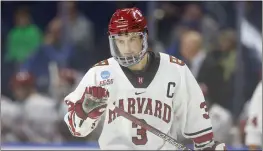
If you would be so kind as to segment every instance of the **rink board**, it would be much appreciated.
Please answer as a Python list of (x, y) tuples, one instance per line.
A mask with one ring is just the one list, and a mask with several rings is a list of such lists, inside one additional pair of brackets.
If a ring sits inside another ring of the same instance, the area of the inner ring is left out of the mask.
[[(91, 142), (87, 143), (72, 143), (54, 144), (41, 144), (23, 143), (16, 143), (2, 144), (1, 146), (1, 150), (72, 150), (70, 151), (77, 150), (100, 150), (99, 147), (99, 145), (95, 142)], [(237, 148), (229, 146), (227, 146), (227, 149), (230, 150), (249, 150), (245, 147), (241, 147)], [(191, 148), (193, 147), (188, 146)]]
[(41, 144), (23, 143), (14, 143), (2, 144), (1, 146), (1, 150), (72, 150), (70, 151), (77, 150), (99, 150), (99, 146), (98, 143), (94, 142), (91, 142), (87, 143), (73, 143), (49, 144)]

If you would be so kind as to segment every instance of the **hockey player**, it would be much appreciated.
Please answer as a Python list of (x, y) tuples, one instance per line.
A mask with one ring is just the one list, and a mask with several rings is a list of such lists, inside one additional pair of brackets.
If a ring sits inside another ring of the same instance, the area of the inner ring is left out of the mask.
[(250, 103), (248, 111), (248, 121), (247, 121), (245, 129), (246, 135), (245, 141), (246, 145), (248, 145), (251, 150), (262, 148), (262, 82), (260, 82), (257, 87), (250, 101)]
[(25, 140), (24, 141), (35, 143), (61, 142), (61, 137), (57, 130), (57, 126), (58, 114), (55, 108), (55, 100), (46, 96), (45, 96), (38, 92), (35, 86), (35, 78), (31, 73), (27, 72), (17, 72), (11, 79), (11, 84), (15, 100), (19, 102), (21, 110), (21, 118), (20, 116), (21, 123), (19, 127), (20, 132), (23, 136)]
[(146, 150), (176, 150), (177, 148), (132, 122), (117, 114), (110, 108), (114, 105), (144, 121), (161, 131), (177, 139), (176, 133), (180, 131), (184, 137), (192, 139), (194, 142), (195, 149), (224, 150), (225, 144), (213, 141), (213, 134), (210, 119), (202, 93), (196, 81), (186, 65), (180, 60), (172, 56), (161, 53), (154, 53), (148, 49), (148, 45), (147, 41), (148, 37), (147, 25), (146, 20), (138, 8), (126, 8), (124, 9), (119, 9), (113, 14), (108, 27), (110, 50), (113, 57), (95, 64), (86, 74), (74, 91), (64, 98), (69, 107), (64, 119), (70, 130), (73, 135), (79, 137), (84, 137), (91, 133), (97, 125), (102, 115), (105, 114), (104, 126), (99, 141), (100, 149)]

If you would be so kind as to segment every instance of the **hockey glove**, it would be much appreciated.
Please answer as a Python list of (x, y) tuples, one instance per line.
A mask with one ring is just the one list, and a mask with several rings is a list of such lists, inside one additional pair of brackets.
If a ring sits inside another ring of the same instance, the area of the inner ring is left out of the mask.
[(107, 105), (107, 103), (106, 102), (109, 96), (109, 92), (105, 88), (94, 86), (90, 87), (87, 87), (81, 99), (75, 103), (75, 111), (77, 116), (85, 120), (88, 117), (92, 119), (96, 119), (102, 115), (106, 109)]

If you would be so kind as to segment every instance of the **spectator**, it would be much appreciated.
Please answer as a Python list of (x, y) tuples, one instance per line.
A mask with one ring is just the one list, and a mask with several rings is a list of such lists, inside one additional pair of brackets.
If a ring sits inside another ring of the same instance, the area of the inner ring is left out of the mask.
[[(93, 51), (94, 49), (94, 37), (95, 39), (93, 23), (88, 19), (78, 10), (77, 5), (75, 1), (66, 1), (68, 2), (63, 2), (66, 12), (67, 10), (68, 16), (65, 16), (68, 18), (68, 22), (69, 28), (68, 27), (69, 33), (68, 35), (70, 40), (73, 44), (76, 50), (85, 51)], [(61, 14), (60, 14), (61, 16), (63, 15)], [(63, 18), (62, 16), (61, 20)]]
[(218, 61), (219, 65), (220, 66), (222, 70), (221, 75), (222, 73), (221, 84), (221, 88), (220, 86), (216, 89), (220, 89), (217, 93), (221, 96), (219, 101), (223, 104), (222, 105), (232, 111), (233, 111), (233, 105), (232, 107), (233, 102), (234, 92), (234, 81), (236, 70), (236, 62), (237, 50), (236, 35), (234, 30), (228, 29), (224, 29), (226, 30), (222, 30), (218, 40), (219, 44), (220, 57)]
[(185, 33), (184, 33), (181, 38), (180, 50), (181, 54), (184, 59), (183, 59), (188, 65), (194, 76), (198, 79), (199, 71), (202, 64), (206, 56), (206, 52), (203, 49), (203, 44), (202, 46), (203, 39), (200, 33), (199, 33), (195, 31), (189, 31)]
[(56, 102), (52, 99), (46, 96), (44, 96), (37, 91), (35, 87), (34, 77), (31, 73), (25, 72), (18, 72), (12, 77), (11, 84), (14, 96), (16, 101), (19, 101), (22, 111), (22, 123), (19, 128), (20, 132), (25, 136), (25, 142), (41, 143), (56, 142), (61, 140), (60, 134), (58, 133), (58, 129), (57, 124), (58, 116), (57, 112), (55, 108), (55, 104)]
[(218, 50), (212, 51), (208, 53), (206, 59), (205, 59), (203, 64), (206, 65), (199, 71), (204, 74), (202, 75), (204, 76), (200, 77), (199, 81), (205, 83), (208, 89), (208, 98), (211, 105), (215, 103), (228, 110), (232, 110), (232, 102), (234, 91), (234, 79), (236, 60), (236, 36), (234, 31), (229, 29), (227, 30), (223, 30), (219, 36), (218, 45)]
[[(235, 33), (231, 30), (225, 30), (220, 33), (219, 39), (219, 47), (218, 45), (219, 50), (209, 52), (205, 54), (204, 51), (196, 51), (203, 48), (201, 44), (200, 35), (199, 36), (199, 40), (193, 41), (186, 41), (181, 48), (181, 53), (187, 60), (190, 64), (190, 68), (200, 85), (205, 95), (205, 96), (211, 107), (215, 104), (219, 106), (225, 110), (231, 110), (232, 104), (233, 92), (234, 80), (233, 82), (235, 68), (236, 48)], [(191, 52), (185, 51), (187, 50), (191, 50)], [(193, 65), (190, 63), (195, 62)], [(191, 61), (195, 59), (197, 61)]]
[(207, 66), (207, 64), (204, 64), (204, 60), (206, 59), (207, 54), (203, 47), (203, 38), (199, 32), (191, 30), (187, 31), (186, 31), (182, 34), (180, 42), (180, 53), (182, 56), (182, 61), (183, 59), (187, 64), (192, 73), (199, 83), (202, 90), (205, 96), (206, 96), (207, 92), (207, 87), (203, 80), (206, 75), (208, 71), (205, 71)]
[(5, 58), (8, 61), (14, 62), (19, 64), (24, 62), (36, 49), (40, 44), (42, 40), (42, 34), (40, 30), (36, 25), (32, 23), (31, 16), (28, 8), (24, 6), (23, 7), (19, 7), (15, 14), (15, 27), (8, 33), (7, 46), (7, 52)]
[(204, 13), (204, 11), (199, 4), (195, 3), (190, 3), (185, 6), (182, 14), (182, 18), (180, 20), (173, 28), (171, 33), (172, 33), (170, 40), (171, 45), (169, 50), (168, 48), (168, 53), (176, 56), (179, 55), (177, 50), (179, 46), (180, 48), (178, 41), (183, 33), (188, 30), (193, 30), (197, 31), (201, 33), (203, 37), (203, 47), (207, 50), (212, 50), (215, 43), (216, 36), (218, 33), (218, 28), (219, 28), (216, 22), (210, 17)]
[[(181, 37), (180, 46), (181, 46), (180, 50), (181, 54), (185, 61), (188, 65), (190, 70), (197, 80), (204, 94), (204, 96), (208, 98), (207, 96), (210, 90), (208, 86), (210, 86), (208, 80), (215, 77), (211, 71), (213, 71), (210, 66), (214, 64), (213, 61), (207, 58), (207, 54), (203, 47), (203, 38), (199, 32), (193, 31), (186, 31)], [(210, 117), (212, 122), (214, 134), (217, 141), (223, 141), (227, 143), (232, 143), (230, 137), (231, 139), (229, 132), (231, 130), (232, 124), (232, 116), (230, 112), (226, 109), (220, 105), (216, 103), (211, 103), (208, 105), (209, 109)]]
[(69, 56), (71, 55), (73, 51), (73, 47), (69, 44), (61, 41), (61, 22), (62, 21), (57, 18), (56, 18), (49, 23), (47, 31), (45, 35), (44, 43), (40, 46), (34, 54), (22, 65), (21, 70), (24, 71), (29, 71), (33, 73), (36, 77), (36, 82), (38, 87), (41, 92), (49, 93), (49, 87), (51, 83), (52, 77), (50, 77), (53, 71), (51, 71), (51, 65), (54, 64), (56, 69), (57, 68), (66, 67)]
[[(59, 12), (58, 17), (63, 23), (62, 29), (63, 29), (64, 33), (62, 40), (67, 41), (67, 43), (71, 43), (74, 48), (74, 52), (70, 57), (69, 62), (68, 60), (69, 67), (78, 71), (81, 72), (85, 73), (87, 69), (88, 68), (97, 61), (94, 57), (87, 57), (90, 56), (96, 56), (94, 49), (94, 37), (95, 39), (93, 23), (88, 19), (78, 10), (76, 2), (72, 1), (68, 1), (66, 2), (61, 2), (59, 6), (63, 6), (64, 7), (59, 8)], [(64, 15), (67, 14), (69, 15)]]
[[(228, 90), (232, 88), (224, 88), (224, 87), (228, 85), (233, 75), (235, 62), (235, 43), (232, 31), (224, 31), (220, 37), (220, 51), (214, 51), (206, 53), (203, 47), (203, 38), (199, 32), (193, 31), (187, 31), (181, 36), (180, 47), (180, 53), (183, 59), (188, 65), (193, 74), (199, 83), (207, 100), (208, 100), (211, 106), (214, 102), (221, 107), (226, 108), (228, 102), (225, 102), (224, 97), (221, 93), (228, 94), (228, 99), (231, 99), (231, 91)], [(227, 89), (227, 92), (224, 92), (225, 89)]]
[(170, 47), (166, 50), (166, 54), (167, 52), (168, 54), (176, 57), (180, 59), (184, 59), (182, 57), (179, 48), (180, 50), (180, 39), (183, 34), (190, 30), (191, 29), (185, 26), (179, 25), (174, 28), (176, 28), (173, 32), (172, 39), (172, 43)]

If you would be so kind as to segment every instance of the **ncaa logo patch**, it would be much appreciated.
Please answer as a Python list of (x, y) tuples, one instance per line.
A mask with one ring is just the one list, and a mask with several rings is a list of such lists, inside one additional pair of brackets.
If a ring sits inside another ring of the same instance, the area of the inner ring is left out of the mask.
[(101, 78), (104, 79), (108, 79), (110, 76), (110, 72), (108, 71), (102, 71), (101, 74)]

